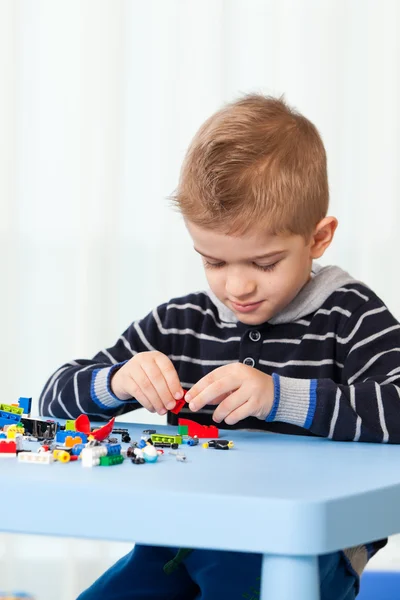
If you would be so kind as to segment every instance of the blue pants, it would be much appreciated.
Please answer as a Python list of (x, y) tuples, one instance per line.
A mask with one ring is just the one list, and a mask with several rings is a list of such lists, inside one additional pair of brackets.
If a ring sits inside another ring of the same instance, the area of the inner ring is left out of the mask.
[[(176, 571), (166, 576), (163, 571), (163, 566), (175, 556), (177, 549), (173, 548), (136, 545), (132, 551), (121, 559), (107, 571), (89, 588), (80, 595), (77, 600), (246, 600), (258, 600), (260, 591), (261, 555), (257, 554), (203, 550), (195, 550), (185, 558)], [(320, 556), (319, 561), (321, 600), (354, 600), (358, 590), (358, 578), (349, 571), (344, 558), (340, 551), (331, 554)]]

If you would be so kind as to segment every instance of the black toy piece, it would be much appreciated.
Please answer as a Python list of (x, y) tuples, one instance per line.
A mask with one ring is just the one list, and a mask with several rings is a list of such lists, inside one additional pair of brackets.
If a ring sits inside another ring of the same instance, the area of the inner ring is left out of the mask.
[(233, 447), (233, 442), (228, 440), (218, 439), (214, 439), (216, 440), (211, 440), (203, 444), (203, 447), (207, 448), (211, 448), (224, 450), (228, 450)]
[(26, 434), (36, 437), (39, 441), (46, 440), (53, 440), (56, 435), (58, 426), (57, 422), (49, 420), (45, 420), (28, 418), (22, 417), (21, 422), (24, 427)]
[(114, 434), (120, 434), (121, 436), (121, 441), (125, 443), (129, 443), (131, 440), (128, 429), (122, 428), (116, 428), (112, 430), (113, 435)]

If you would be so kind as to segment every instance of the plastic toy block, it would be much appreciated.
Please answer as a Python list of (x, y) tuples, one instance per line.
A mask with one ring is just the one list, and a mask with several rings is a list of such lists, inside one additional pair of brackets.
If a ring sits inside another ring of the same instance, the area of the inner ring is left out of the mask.
[(23, 436), (21, 434), (17, 434), (15, 438), (16, 448), (17, 452), (20, 451), (24, 450)]
[(124, 457), (120, 454), (118, 455), (104, 456), (100, 457), (100, 466), (112, 466), (120, 464), (124, 461)]
[(188, 435), (188, 426), (186, 425), (179, 425), (178, 428), (178, 434), (182, 435)]
[(58, 426), (57, 422), (50, 420), (45, 420), (28, 418), (22, 417), (21, 421), (25, 429), (25, 432), (30, 435), (39, 439), (53, 439), (56, 435)]
[[(4, 428), (5, 426), (13, 424), (18, 424), (16, 423), (20, 422), (21, 418), (20, 414), (16, 414), (11, 412), (1, 410), (1, 407), (0, 409), (0, 428)], [(5, 405), (0, 405), (0, 406), (4, 406)]]
[(76, 431), (75, 426), (75, 420), (67, 420), (65, 424), (65, 430), (70, 431)]
[[(82, 433), (76, 431), (66, 430), (63, 431), (58, 431), (56, 435), (55, 441), (67, 445), (68, 447), (72, 447), (74, 445), (73, 440), (78, 440), (74, 443), (87, 443), (87, 436), (83, 433)], [(67, 444), (67, 440), (69, 440), (68, 442)]]
[(85, 414), (81, 414), (75, 421), (75, 427), (77, 432), (85, 433), (86, 435), (91, 436), (98, 441), (102, 441), (108, 437), (111, 433), (115, 422), (115, 416), (104, 426), (93, 431), (91, 431), (90, 422), (88, 416)]
[(15, 414), (18, 415), (22, 415), (23, 413), (23, 408), (20, 407), (15, 405), (1, 404), (0, 405), (0, 411), (2, 411)]
[(14, 440), (16, 437), (17, 433), (16, 426), (12, 425), (13, 426), (9, 426), (6, 431), (7, 435), (7, 439), (12, 440)]
[(191, 437), (198, 437), (199, 439), (210, 438), (216, 438), (219, 436), (219, 432), (217, 428), (213, 425), (201, 425), (189, 419), (179, 419), (178, 425), (188, 425), (188, 432)]
[(107, 454), (108, 456), (119, 455), (121, 454), (121, 444), (106, 444), (105, 446), (107, 450)]
[(199, 444), (199, 439), (198, 437), (188, 438), (187, 444), (190, 446), (194, 446)]
[(184, 399), (180, 399), (176, 401), (176, 404), (174, 408), (169, 411), (175, 414), (179, 414), (186, 402)]
[(211, 448), (223, 450), (228, 450), (234, 447), (234, 445), (233, 441), (218, 439), (216, 440), (211, 440), (208, 442), (202, 444), (203, 448)]
[(31, 410), (32, 398), (26, 397), (20, 397), (18, 401), (18, 405), (21, 409), (22, 407), (22, 412), (25, 416), (29, 417)]
[(85, 445), (83, 444), (75, 444), (71, 449), (71, 454), (74, 456), (79, 456), (84, 448), (85, 448)]
[(178, 425), (188, 426), (188, 434), (192, 437), (196, 437), (200, 439), (209, 438), (219, 438), (219, 431), (217, 427), (213, 426), (209, 426), (201, 425), (192, 420), (186, 419), (178, 419)]
[(83, 449), (81, 453), (82, 465), (84, 467), (89, 467), (98, 466), (100, 463), (100, 458), (107, 455), (107, 450), (105, 446), (95, 446), (93, 447), (87, 447)]
[(34, 452), (19, 452), (17, 456), (19, 462), (23, 462), (39, 464), (53, 464), (54, 460), (52, 453), (48, 452), (32, 453)]
[(90, 422), (89, 417), (85, 414), (81, 414), (75, 421), (75, 431), (79, 432), (84, 433), (87, 435), (89, 435), (91, 431), (90, 426)]
[(71, 457), (68, 451), (63, 450), (59, 449), (55, 449), (53, 452), (53, 456), (54, 460), (56, 460), (61, 463), (67, 463), (69, 462)]
[(159, 443), (161, 443), (182, 444), (182, 436), (180, 435), (155, 434), (152, 434), (151, 437), (152, 442)]
[(0, 440), (0, 456), (1, 458), (10, 457), (14, 457), (15, 459), (17, 448), (16, 442), (13, 440)]
[(70, 448), (72, 448), (74, 445), (81, 444), (85, 441), (81, 438), (83, 437), (87, 437), (83, 435), (85, 434), (81, 434), (75, 437), (71, 436), (70, 435), (65, 438), (65, 445)]

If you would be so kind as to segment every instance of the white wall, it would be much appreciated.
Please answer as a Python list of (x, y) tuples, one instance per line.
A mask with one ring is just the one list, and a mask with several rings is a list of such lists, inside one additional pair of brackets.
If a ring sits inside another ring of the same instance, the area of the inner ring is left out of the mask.
[[(176, 186), (180, 163), (189, 140), (204, 119), (226, 101), (251, 90), (281, 95), (317, 124), (328, 150), (332, 211), (341, 221), (335, 242), (325, 262), (336, 262), (373, 287), (400, 318), (400, 293), (396, 268), (400, 245), (397, 223), (399, 219), (399, 116), (400, 92), (399, 3), (395, 0), (187, 0), (0, 0), (0, 262), (2, 334), (1, 354), (3, 403), (24, 395), (37, 397), (48, 375), (64, 360), (91, 355), (114, 341), (131, 320), (147, 313), (157, 303), (205, 285), (203, 273), (179, 218), (169, 209), (165, 198)], [(3, 536), (2, 587), (30, 584), (40, 600), (53, 600), (51, 581), (39, 592), (41, 565), (48, 578), (66, 576), (58, 600), (70, 600), (94, 576), (88, 567), (79, 579), (77, 568), (94, 556), (97, 571), (125, 550), (125, 546), (56, 540)], [(382, 560), (400, 565), (400, 552), (394, 548)], [(31, 570), (26, 582), (24, 561), (27, 557)], [(86, 555), (76, 560), (76, 547)]]

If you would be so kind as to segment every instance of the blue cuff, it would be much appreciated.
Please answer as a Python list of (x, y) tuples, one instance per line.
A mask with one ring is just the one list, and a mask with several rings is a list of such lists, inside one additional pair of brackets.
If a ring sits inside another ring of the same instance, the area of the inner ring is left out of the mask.
[(102, 409), (111, 409), (119, 407), (128, 401), (121, 400), (112, 392), (110, 383), (112, 375), (128, 361), (125, 361), (114, 365), (110, 367), (95, 369), (92, 374), (91, 385), (91, 399)]
[(315, 414), (317, 399), (317, 379), (301, 379), (284, 377), (275, 373), (272, 375), (274, 386), (274, 399), (271, 411), (265, 420), (269, 422), (277, 421), (296, 425), (306, 429), (310, 428)]
[(280, 385), (279, 376), (275, 373), (273, 373), (272, 376), (274, 387), (274, 398), (272, 407), (270, 412), (266, 419), (267, 422), (273, 422), (275, 419), (275, 417), (279, 407), (280, 393)]

